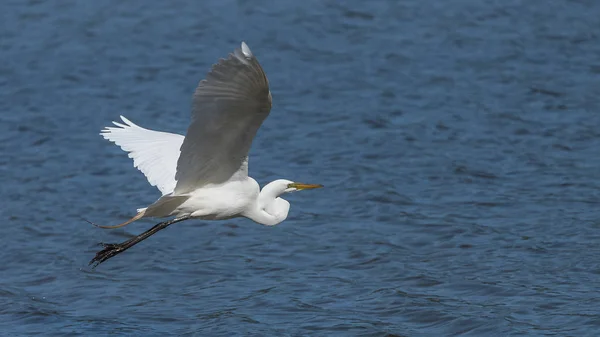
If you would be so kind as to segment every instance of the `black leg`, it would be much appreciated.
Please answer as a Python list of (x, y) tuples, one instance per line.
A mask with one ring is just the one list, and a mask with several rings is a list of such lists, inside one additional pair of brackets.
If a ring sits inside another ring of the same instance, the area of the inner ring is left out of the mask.
[(89, 265), (93, 265), (92, 268), (96, 267), (103, 262), (114, 256), (119, 254), (130, 248), (140, 242), (146, 239), (157, 232), (175, 223), (183, 221), (188, 219), (191, 217), (187, 216), (172, 219), (168, 221), (162, 222), (154, 226), (150, 229), (135, 237), (121, 243), (113, 244), (108, 244), (100, 243), (105, 248), (94, 255), (96, 256), (89, 262)]

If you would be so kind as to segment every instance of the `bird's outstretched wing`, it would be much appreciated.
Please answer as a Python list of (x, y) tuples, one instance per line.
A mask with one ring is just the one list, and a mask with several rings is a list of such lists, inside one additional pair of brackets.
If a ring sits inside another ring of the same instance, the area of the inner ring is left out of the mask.
[(183, 143), (177, 165), (175, 194), (186, 193), (205, 185), (226, 182), (234, 177), (247, 178), (247, 156), (255, 134), (271, 110), (271, 96), (266, 76), (261, 66), (246, 44), (242, 42), (241, 48), (236, 49), (227, 59), (222, 59), (212, 67), (205, 80), (201, 81), (193, 96), (192, 119)]
[(127, 118), (120, 116), (124, 124), (116, 122), (112, 122), (118, 127), (107, 127), (101, 131), (100, 135), (119, 146), (125, 151), (129, 153), (128, 156), (133, 159), (135, 167), (139, 169), (146, 177), (150, 184), (157, 187), (163, 195), (173, 192), (176, 184), (175, 177), (177, 161), (180, 153), (180, 149), (184, 139), (182, 135), (150, 130), (141, 127), (128, 120)]

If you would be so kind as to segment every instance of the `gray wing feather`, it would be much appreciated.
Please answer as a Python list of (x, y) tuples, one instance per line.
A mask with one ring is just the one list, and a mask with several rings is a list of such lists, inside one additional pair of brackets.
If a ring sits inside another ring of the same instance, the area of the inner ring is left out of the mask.
[(192, 119), (183, 143), (177, 165), (175, 194), (180, 194), (189, 192), (204, 185), (222, 183), (237, 177), (241, 179), (247, 177), (247, 155), (257, 131), (271, 110), (271, 97), (267, 78), (257, 59), (253, 55), (243, 42), (241, 48), (236, 49), (227, 59), (222, 59), (212, 67), (205, 80), (201, 81), (193, 96)]

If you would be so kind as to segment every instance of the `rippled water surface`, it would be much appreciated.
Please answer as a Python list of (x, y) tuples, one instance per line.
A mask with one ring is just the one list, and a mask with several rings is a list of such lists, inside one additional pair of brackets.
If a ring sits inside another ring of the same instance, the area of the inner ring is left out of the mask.
[[(600, 325), (600, 2), (594, 0), (320, 1), (29, 1), (3, 1), (0, 6), (0, 173), (1, 180), (0, 335), (271, 336), (495, 336), (520, 335), (598, 336)], [(290, 218), (279, 226), (263, 227), (243, 218), (217, 222), (195, 220), (177, 224), (93, 270), (86, 266), (102, 242), (119, 242), (152, 226), (155, 220), (144, 220), (119, 230), (100, 230), (81, 220), (81, 216), (109, 225), (124, 221), (160, 196), (121, 150), (98, 136), (98, 131), (122, 114), (144, 127), (183, 133), (188, 126), (191, 94), (212, 63), (238, 46), (242, 39), (248, 43), (268, 74), (275, 103), (251, 150), (250, 172), (262, 185), (279, 177), (327, 185), (324, 189), (292, 194)]]

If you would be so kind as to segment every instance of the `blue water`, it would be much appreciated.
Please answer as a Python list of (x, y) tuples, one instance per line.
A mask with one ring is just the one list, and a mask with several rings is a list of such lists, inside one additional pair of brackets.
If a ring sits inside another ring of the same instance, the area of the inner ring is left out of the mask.
[[(0, 335), (260, 336), (597, 336), (600, 332), (600, 6), (599, 0), (306, 1), (29, 1), (0, 2), (0, 238)], [(87, 265), (101, 242), (120, 242), (149, 228), (159, 220), (143, 220), (119, 230), (97, 230), (79, 217), (105, 224), (121, 223), (160, 196), (121, 150), (99, 137), (98, 131), (122, 114), (144, 127), (182, 133), (188, 126), (191, 94), (212, 64), (245, 40), (269, 76), (274, 105), (251, 150), (250, 174), (262, 184), (280, 178), (326, 185), (324, 189), (288, 195), (292, 208), (288, 220), (276, 227), (263, 227), (243, 218), (219, 222), (193, 220), (176, 225), (92, 270)]]

